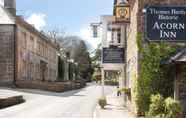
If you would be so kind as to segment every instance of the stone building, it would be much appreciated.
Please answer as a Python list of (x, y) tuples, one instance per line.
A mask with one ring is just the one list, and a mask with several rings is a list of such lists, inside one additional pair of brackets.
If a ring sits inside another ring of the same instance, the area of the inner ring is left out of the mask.
[(36, 29), (31, 25), (26, 22), (21, 16), (16, 16), (16, 9), (15, 0), (5, 0), (4, 2), (4, 6), (0, 6), (0, 71), (0, 85), (13, 85), (19, 81), (54, 81), (57, 79), (58, 63), (57, 52), (58, 54), (58, 49), (57, 45), (53, 43), (50, 39)]
[[(127, 86), (133, 90), (134, 90), (135, 80), (140, 79), (139, 77), (140, 69), (140, 65), (139, 61), (140, 57), (139, 51), (137, 45), (137, 39), (138, 33), (142, 34), (143, 40), (143, 44), (147, 43), (146, 42), (144, 37), (145, 31), (145, 14), (143, 13), (143, 9), (148, 5), (186, 5), (186, 1), (184, 0), (130, 0), (129, 2), (131, 9), (131, 15), (130, 24), (128, 25), (127, 32), (127, 57), (127, 71), (126, 69), (127, 74), (127, 78), (129, 82), (129, 83)], [(130, 107), (132, 111), (134, 111), (137, 115), (137, 111), (135, 101), (135, 97), (132, 97), (132, 99), (128, 101)], [(132, 92), (132, 96), (135, 96), (133, 92)]]

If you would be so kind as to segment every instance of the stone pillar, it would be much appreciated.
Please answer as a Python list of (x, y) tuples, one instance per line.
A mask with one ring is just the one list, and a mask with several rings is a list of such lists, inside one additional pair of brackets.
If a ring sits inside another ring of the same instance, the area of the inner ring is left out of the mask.
[(69, 80), (69, 64), (66, 60), (65, 62), (65, 75), (64, 80)]

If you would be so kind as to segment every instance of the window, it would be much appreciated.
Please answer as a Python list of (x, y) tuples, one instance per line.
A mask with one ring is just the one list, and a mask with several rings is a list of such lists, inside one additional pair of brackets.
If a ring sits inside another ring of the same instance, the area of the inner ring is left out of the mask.
[(23, 63), (22, 68), (23, 72), (22, 70), (22, 75), (23, 79), (26, 79), (27, 77), (27, 66), (25, 65), (27, 65), (26, 61), (23, 60), (23, 61), (22, 65)]
[(112, 29), (112, 36), (111, 43), (121, 43), (121, 29)]
[(93, 37), (96, 38), (98, 37), (98, 26), (94, 25), (93, 28)]
[(34, 51), (34, 40), (33, 36), (30, 36), (30, 37), (29, 49), (32, 51)]
[(114, 31), (112, 31), (112, 32), (111, 42), (109, 43), (114, 43)]
[(23, 48), (26, 48), (27, 42), (27, 36), (26, 32), (22, 32), (22, 37), (21, 41), (22, 39), (22, 44), (21, 44)]
[(121, 29), (118, 29), (117, 32), (117, 43), (121, 43)]

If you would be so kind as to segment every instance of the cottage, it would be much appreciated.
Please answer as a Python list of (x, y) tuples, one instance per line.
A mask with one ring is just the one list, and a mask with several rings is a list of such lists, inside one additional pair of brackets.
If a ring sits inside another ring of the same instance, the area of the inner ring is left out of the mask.
[(58, 60), (57, 56), (58, 48), (56, 44), (52, 42), (46, 36), (24, 20), (21, 16), (17, 16), (16, 13), (16, 7), (15, 0), (5, 0), (4, 2), (4, 6), (0, 6), (0, 47), (0, 85), (15, 85), (17, 82), (22, 81), (22, 83), (26, 82), (39, 81), (55, 81), (57, 78)]

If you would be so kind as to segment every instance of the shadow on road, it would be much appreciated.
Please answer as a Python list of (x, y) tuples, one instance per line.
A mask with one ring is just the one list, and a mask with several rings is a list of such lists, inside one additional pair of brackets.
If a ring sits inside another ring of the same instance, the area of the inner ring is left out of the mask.
[(51, 96), (62, 97), (77, 96), (83, 96), (85, 95), (76, 94), (80, 92), (80, 91), (84, 91), (85, 88), (81, 89), (75, 90), (64, 92), (59, 93), (55, 92), (51, 92), (42, 90), (34, 89), (26, 89), (12, 88), (0, 88), (2, 90), (10, 90), (16, 92), (22, 92), (18, 94), (24, 93), (27, 94), (35, 94), (47, 96)]
[(21, 95), (22, 93), (24, 97), (24, 94), (34, 94), (46, 96), (50, 96), (63, 97), (77, 96), (80, 97), (86, 96), (87, 95), (83, 94), (85, 91), (85, 94), (88, 88), (89, 90), (89, 87), (94, 86), (100, 86), (100, 85), (93, 83), (88, 83), (86, 87), (81, 89), (68, 91), (66, 92), (60, 92), (62, 93), (57, 92), (53, 92), (41, 90), (35, 89), (27, 89), (11, 88), (0, 88), (2, 90), (9, 90), (13, 92), (19, 92), (17, 93)]

